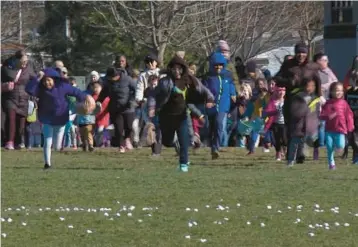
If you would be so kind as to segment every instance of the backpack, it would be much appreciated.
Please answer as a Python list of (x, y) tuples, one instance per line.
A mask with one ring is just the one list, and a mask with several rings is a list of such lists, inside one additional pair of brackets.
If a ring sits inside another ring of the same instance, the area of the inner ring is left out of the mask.
[(28, 110), (27, 122), (32, 123), (37, 121), (37, 105), (35, 101), (30, 99), (28, 102), (29, 103)]

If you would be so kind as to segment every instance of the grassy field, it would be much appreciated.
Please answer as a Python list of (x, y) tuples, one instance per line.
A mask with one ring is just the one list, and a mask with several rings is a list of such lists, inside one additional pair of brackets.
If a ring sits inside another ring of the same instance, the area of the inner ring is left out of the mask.
[(190, 157), (192, 164), (189, 173), (185, 174), (176, 172), (177, 160), (173, 151), (165, 149), (161, 158), (151, 158), (148, 149), (137, 150), (131, 153), (121, 154), (111, 149), (88, 153), (70, 151), (53, 154), (53, 170), (43, 171), (42, 151), (38, 150), (30, 151), (2, 151), (2, 173), (1, 202), (2, 232), (6, 237), (2, 236), (2, 246), (50, 247), (48, 246), (96, 246), (100, 247), (119, 246), (154, 246), (158, 247), (187, 246), (271, 246), (358, 246), (358, 166), (347, 165), (346, 161), (337, 160), (337, 171), (328, 171), (325, 156), (315, 162), (309, 159), (305, 164), (286, 169), (284, 162), (274, 162), (273, 153), (261, 153), (260, 149), (255, 156), (245, 156), (245, 149), (232, 149), (222, 153), (219, 160), (211, 161), (209, 151), (205, 149)]

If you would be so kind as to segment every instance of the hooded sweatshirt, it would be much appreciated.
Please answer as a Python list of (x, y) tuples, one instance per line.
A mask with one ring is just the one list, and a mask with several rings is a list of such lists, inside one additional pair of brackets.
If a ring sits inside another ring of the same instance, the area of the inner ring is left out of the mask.
[[(329, 99), (322, 108), (321, 114), (320, 115), (320, 119), (326, 121), (325, 128), (326, 132), (332, 132), (346, 134), (354, 130), (354, 124), (353, 113), (348, 104), (344, 99)], [(334, 113), (338, 114), (331, 120), (330, 117)]]
[[(217, 112), (229, 112), (231, 104), (231, 97), (236, 95), (235, 85), (234, 84), (230, 72), (226, 70), (227, 61), (222, 54), (217, 52), (212, 54), (210, 58), (210, 68), (209, 73), (207, 77), (203, 82), (203, 83), (210, 91), (214, 95), (216, 107), (211, 108), (207, 110), (208, 114), (213, 114)], [(215, 64), (222, 64), (223, 68), (219, 74), (215, 71)]]
[(44, 77), (51, 77), (55, 82), (53, 89), (47, 89), (38, 79), (34, 79), (29, 82), (26, 86), (26, 92), (30, 95), (39, 98), (38, 105), (38, 117), (41, 123), (45, 124), (54, 125), (65, 125), (69, 120), (69, 103), (66, 96), (71, 96), (75, 97), (78, 101), (83, 102), (86, 98), (86, 93), (81, 92), (78, 88), (74, 87), (68, 83), (65, 79), (61, 78), (59, 73), (55, 70), (51, 68), (46, 68), (48, 69), (44, 69)]

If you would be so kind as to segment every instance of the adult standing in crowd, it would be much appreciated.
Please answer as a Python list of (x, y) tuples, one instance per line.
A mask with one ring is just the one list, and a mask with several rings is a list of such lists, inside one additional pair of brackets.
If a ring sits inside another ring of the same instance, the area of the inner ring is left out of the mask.
[(143, 108), (145, 103), (144, 92), (148, 87), (149, 86), (148, 79), (150, 76), (154, 75), (159, 77), (159, 73), (160, 69), (158, 67), (158, 59), (155, 55), (151, 54), (152, 55), (147, 55), (144, 60), (145, 65), (146, 67), (145, 71), (141, 73), (137, 82), (136, 88), (135, 99), (138, 105), (138, 106), (136, 110), (136, 116), (134, 121), (133, 122), (133, 143), (135, 148), (139, 147), (140, 137), (140, 129), (141, 131)]
[(125, 55), (119, 55), (115, 57), (114, 67), (118, 69), (123, 69), (121, 70), (125, 71), (125, 75), (127, 75), (131, 77), (133, 77), (133, 70), (131, 66), (129, 64)]
[[(322, 97), (321, 95), (321, 107), (328, 100), (329, 96), (329, 90), (332, 83), (338, 81), (337, 77), (335, 75), (331, 69), (329, 68), (328, 63), (329, 63), (328, 56), (323, 53), (318, 53), (314, 56), (313, 61), (316, 62), (319, 66), (318, 74), (321, 82)], [(324, 146), (325, 142), (325, 121), (321, 121), (320, 123), (319, 138), (319, 144), (321, 147)]]
[[(308, 55), (308, 47), (304, 44), (300, 43), (295, 45), (295, 56), (291, 59), (286, 60), (282, 65), (279, 71), (276, 75), (276, 85), (279, 87), (286, 87), (286, 94), (283, 111), (286, 125), (289, 126), (288, 120), (290, 119), (291, 102), (293, 98), (302, 88), (302, 79), (305, 77), (309, 77), (315, 74), (317, 75), (319, 67), (317, 63), (313, 63), (309, 62)], [(299, 145), (297, 152), (297, 163), (303, 163), (305, 159), (303, 151), (303, 145)], [(289, 135), (290, 131), (288, 128), (288, 142), (291, 140)]]
[(2, 106), (3, 110), (6, 115), (5, 131), (6, 133), (6, 144), (5, 148), (9, 150), (13, 150), (15, 146), (15, 140), (19, 148), (25, 148), (25, 130), (26, 118), (28, 114), (29, 102), (28, 104), (29, 97), (25, 90), (26, 85), (30, 80), (32, 78), (37, 76), (32, 66), (29, 66), (27, 54), (22, 50), (18, 50), (15, 55), (6, 60), (1, 68), (2, 98)]

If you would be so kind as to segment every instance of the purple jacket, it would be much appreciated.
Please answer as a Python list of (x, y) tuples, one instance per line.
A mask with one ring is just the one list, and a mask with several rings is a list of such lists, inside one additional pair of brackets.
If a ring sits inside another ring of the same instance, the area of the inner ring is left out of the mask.
[(54, 79), (55, 83), (54, 87), (50, 90), (44, 87), (42, 83), (37, 79), (32, 80), (27, 84), (26, 88), (26, 92), (30, 95), (39, 98), (38, 105), (38, 117), (40, 122), (44, 124), (55, 125), (65, 125), (69, 120), (69, 104), (66, 96), (71, 96), (75, 97), (78, 101), (83, 102), (86, 98), (86, 93), (84, 93), (79, 89), (73, 86), (61, 79), (57, 71), (51, 68), (44, 70), (44, 77), (50, 77)]

